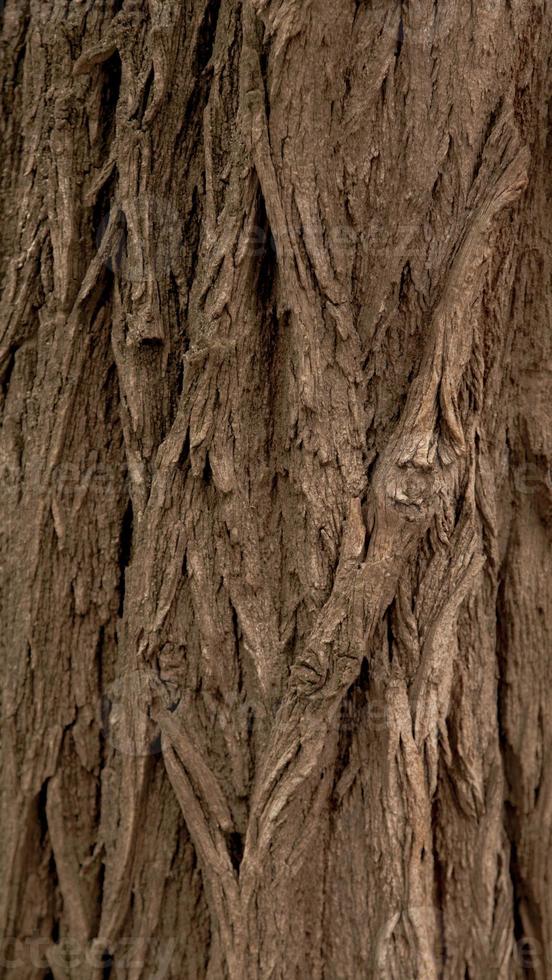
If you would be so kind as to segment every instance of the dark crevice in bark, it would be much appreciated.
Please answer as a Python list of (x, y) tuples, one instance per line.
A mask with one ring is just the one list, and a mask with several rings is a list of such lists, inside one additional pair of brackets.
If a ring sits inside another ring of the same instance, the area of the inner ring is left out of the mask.
[(351, 757), (353, 718), (350, 707), (347, 703), (343, 708), (340, 720), (340, 728), (339, 739), (334, 770), (334, 777), (332, 797), (332, 811), (337, 809), (340, 801), (336, 792), (338, 786), (341, 778), (346, 771), (349, 765)]
[[(199, 251), (201, 236), (201, 200), (197, 185), (193, 187), (190, 214), (186, 229), (186, 251), (188, 258), (187, 267), (188, 279), (183, 316), (184, 321), (180, 332), (185, 338), (188, 344), (186, 329), (188, 314), (191, 287), (195, 276)], [(180, 318), (178, 322), (180, 328)]]
[(127, 256), (127, 251), (126, 247), (128, 234), (128, 228), (125, 214), (121, 209), (116, 216), (117, 229), (119, 233), (109, 264), (109, 267), (113, 274), (119, 274), (122, 278), (122, 269), (123, 259)]
[(438, 932), (438, 943), (437, 947), (441, 955), (441, 966), (442, 968), (445, 953), (444, 944), (444, 930), (446, 883), (446, 873), (439, 856), (438, 834), (439, 830), (439, 800), (437, 791), (436, 795), (431, 804), (431, 832), (433, 867), (433, 902)]
[[(506, 786), (503, 823), (505, 832), (509, 843), (509, 875), (512, 892), (512, 907), (514, 938), (518, 948), (527, 939), (526, 930), (527, 923), (523, 922), (522, 907), (529, 916), (532, 928), (538, 930), (538, 912), (532, 905), (518, 857), (518, 847), (521, 831), (521, 818), (516, 802), (521, 793), (522, 780), (519, 761), (516, 757), (508, 738), (507, 697), (507, 674), (508, 636), (505, 625), (508, 621), (508, 613), (505, 596), (506, 585), (504, 568), (507, 564), (509, 552), (507, 548), (504, 564), (499, 573), (496, 607), (497, 662), (498, 668), (497, 695), (497, 716), (499, 740)], [(523, 964), (523, 975), (532, 978), (536, 974), (529, 964)]]
[(258, 289), (259, 301), (264, 309), (270, 309), (273, 300), (277, 269), (277, 260), (276, 243), (269, 224), (265, 201), (260, 194), (257, 217), (257, 225), (262, 231), (262, 238), (261, 253), (258, 266)]
[(46, 780), (41, 787), (36, 800), (36, 807), (37, 819), (40, 832), (40, 844), (42, 850), (45, 847), (48, 836), (48, 825), (46, 813), (47, 796), (48, 780)]
[[(177, 466), (181, 469), (186, 469), (189, 464), (190, 456), (190, 441), (189, 430), (187, 430), (185, 436), (181, 452), (178, 459)], [(182, 375), (185, 377), (185, 367)]]
[(153, 66), (152, 66), (147, 76), (140, 98), (139, 103), (131, 119), (136, 119), (137, 123), (141, 126), (147, 109), (150, 97), (152, 92), (155, 74)]
[(144, 337), (140, 339), (140, 348), (145, 351), (158, 351), (163, 348), (164, 344), (164, 339), (157, 337)]
[(244, 851), (244, 838), (242, 834), (238, 832), (231, 832), (226, 834), (226, 840), (228, 851), (233, 868), (239, 875), (239, 873)]
[(14, 87), (18, 87), (21, 85), (22, 81), (24, 62), (26, 53), (26, 26), (24, 35), (25, 39), (18, 52), (14, 63), (13, 78), (13, 83)]
[(241, 695), (244, 689), (243, 665), (240, 656), (240, 629), (237, 611), (232, 603), (230, 603), (232, 623), (232, 630), (235, 648), (236, 661), (238, 669), (238, 681), (237, 686), (239, 694)]
[(175, 401), (177, 405), (181, 397), (183, 389), (184, 377), (184, 368), (183, 353), (179, 358), (176, 365), (175, 388)]
[[(102, 905), (105, 892), (106, 868), (105, 861), (101, 859), (98, 870), (98, 889), (97, 893), (98, 897), (97, 902), (97, 911), (98, 921), (100, 918)], [(103, 711), (103, 704), (102, 709)]]
[(252, 741), (255, 729), (255, 713), (253, 708), (249, 707), (247, 711), (247, 715), (246, 726), (247, 736), (250, 743)]
[(204, 466), (203, 471), (203, 481), (207, 486), (211, 485), (213, 481), (213, 477), (212, 470), (209, 458), (209, 453), (206, 453)]
[(92, 225), (92, 233), (95, 249), (99, 248), (105, 233), (108, 226), (111, 209), (113, 202), (113, 196), (117, 180), (117, 171), (114, 167), (109, 177), (102, 186), (99, 191), (92, 209), (91, 221)]
[(16, 347), (10, 347), (6, 353), (3, 364), (0, 364), (0, 389), (4, 399), (7, 395), (11, 378), (15, 365), (15, 357), (17, 349)]
[(400, 16), (399, 23), (397, 41), (395, 51), (395, 56), (397, 60), (399, 59), (403, 45), (404, 39), (404, 25), (402, 16)]
[(399, 288), (399, 304), (403, 304), (407, 297), (408, 291), (412, 283), (410, 262), (407, 261), (402, 270)]
[(116, 109), (119, 98), (122, 78), (122, 64), (119, 52), (115, 51), (101, 66), (102, 86), (101, 102), (102, 106), (101, 119), (98, 136), (100, 146), (104, 154), (107, 155), (109, 147), (114, 135), (116, 124)]
[(111, 976), (114, 963), (113, 958), (107, 949), (102, 953), (101, 963), (102, 961), (101, 974), (102, 980), (108, 980)]
[[(276, 304), (278, 267), (275, 241), (270, 225), (263, 196), (260, 194), (258, 203), (257, 224), (262, 231), (262, 251), (259, 261), (257, 281), (257, 289), (262, 316), (261, 358), (263, 363), (267, 389), (266, 395), (269, 408), (268, 423), (266, 431), (267, 451), (270, 455), (273, 440), (275, 419), (277, 415), (276, 404), (278, 379), (277, 370), (277, 356), (280, 326)], [(282, 330), (286, 329), (282, 324)]]
[[(183, 107), (181, 123), (179, 130), (175, 137), (175, 157), (178, 156), (181, 162), (182, 172), (186, 172), (194, 153), (197, 152), (197, 145), (203, 138), (202, 117), (207, 102), (209, 90), (207, 77), (202, 77), (194, 87), (188, 100)], [(188, 250), (194, 247), (187, 243)]]
[(508, 740), (507, 729), (507, 682), (506, 678), (507, 670), (507, 660), (508, 639), (505, 627), (507, 613), (505, 598), (505, 591), (504, 568), (499, 570), (496, 605), (496, 643), (498, 674), (497, 691), (497, 711), (498, 731), (505, 778), (508, 789), (508, 798), (510, 798), (517, 782), (516, 771), (516, 762)]
[(169, 271), (169, 283), (168, 288), (169, 296), (172, 302), (175, 320), (178, 332), (178, 336), (182, 339), (184, 346), (180, 348), (181, 355), (187, 351), (188, 347), (187, 340), (182, 328), (182, 317), (181, 313), (179, 287), (171, 268)]
[[(513, 920), (514, 926), (514, 938), (517, 950), (521, 950), (528, 939), (525, 928), (521, 911), (522, 907), (528, 907), (529, 903), (524, 893), (523, 880), (519, 865), (515, 840), (513, 839), (516, 835), (513, 826), (517, 819), (514, 809), (506, 803), (505, 809), (507, 814), (506, 825), (507, 832), (510, 824), (510, 857), (509, 874), (512, 887)], [(523, 961), (520, 965), (523, 971), (523, 975), (531, 979), (535, 977), (535, 972), (530, 963)]]
[(212, 56), (216, 33), (216, 27), (220, 8), (221, 0), (208, 0), (205, 6), (204, 19), (198, 32), (194, 63), (192, 67), (192, 73), (196, 83), (191, 87), (189, 99), (183, 107), (180, 127), (175, 139), (175, 149), (177, 153), (182, 150), (182, 163), (186, 167), (191, 155), (203, 141), (203, 113), (209, 97), (209, 79), (207, 70)]
[[(107, 266), (99, 279), (95, 287), (91, 292), (86, 301), (86, 308), (90, 310), (89, 321), (91, 325), (94, 325), (101, 311), (110, 305), (113, 285), (113, 273)], [(91, 310), (92, 303), (94, 304)]]
[(268, 94), (269, 82), (269, 67), (270, 45), (263, 41), (260, 51), (259, 58), (259, 64), (261, 76), (263, 82), (264, 104), (267, 123), (270, 121), (270, 110), (271, 112), (270, 102)]
[(480, 171), (483, 160), (484, 153), (487, 142), (491, 135), (503, 108), (503, 101), (501, 98), (494, 109), (490, 112), (485, 132), (482, 138), (479, 150), (474, 166), (472, 177), (472, 184), (476, 179)]
[(393, 663), (393, 648), (394, 644), (393, 625), (393, 620), (395, 604), (394, 601), (387, 611), (385, 616), (386, 624), (389, 663)]
[(121, 528), (119, 542), (119, 604), (118, 615), (122, 616), (124, 607), (125, 591), (125, 576), (127, 567), (130, 563), (132, 551), (133, 529), (133, 511), (131, 499), (129, 499), (123, 518)]
[(356, 686), (358, 690), (368, 694), (370, 683), (370, 675), (369, 662), (366, 656), (362, 661), (357, 681), (356, 682)]
[(210, 61), (215, 41), (217, 25), (221, 4), (221, 0), (208, 0), (205, 6), (204, 18), (200, 29), (198, 33), (197, 54), (197, 60), (196, 65), (199, 72), (201, 73)]
[(370, 701), (369, 697), (370, 681), (370, 672), (368, 658), (364, 658), (361, 665), (359, 674), (342, 705), (339, 720), (339, 734), (334, 773), (332, 801), (332, 810), (336, 809), (340, 803), (338, 788), (340, 781), (345, 775), (349, 765), (353, 764), (353, 740), (355, 733), (364, 725), (378, 724), (379, 719), (370, 717)]

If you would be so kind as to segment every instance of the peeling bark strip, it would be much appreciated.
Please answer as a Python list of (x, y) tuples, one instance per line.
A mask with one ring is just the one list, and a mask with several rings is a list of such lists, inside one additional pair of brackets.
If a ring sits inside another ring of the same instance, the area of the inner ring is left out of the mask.
[(2, 12), (2, 202), (0, 382), (2, 721), (1, 977), (266, 980), (270, 978), (544, 980), (552, 975), (551, 720), (552, 335), (551, 168), (551, 12), (544, 0), (483, 0), (479, 4), (237, 0), (6, 0)]

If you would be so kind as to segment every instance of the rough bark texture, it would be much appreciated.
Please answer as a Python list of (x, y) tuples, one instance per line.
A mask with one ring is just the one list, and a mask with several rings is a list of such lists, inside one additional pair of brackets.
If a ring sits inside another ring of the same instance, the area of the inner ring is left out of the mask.
[(3, 871), (1, 894), (2, 975), (33, 978), (369, 980), (507, 980), (552, 978), (552, 418), (552, 230), (551, 7), (545, 0), (120, 0), (6, 0), (3, 12), (0, 399)]

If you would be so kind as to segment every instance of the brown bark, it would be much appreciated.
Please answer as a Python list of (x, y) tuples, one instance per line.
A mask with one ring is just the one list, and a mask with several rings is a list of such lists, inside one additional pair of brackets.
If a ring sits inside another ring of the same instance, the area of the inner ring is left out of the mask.
[(244, 978), (512, 980), (552, 977), (552, 751), (551, 618), (552, 436), (550, 10), (543, 0), (401, 0), (242, 0), (5, 0), (2, 31), (2, 292), (0, 320), (2, 728), (2, 975), (20, 978)]

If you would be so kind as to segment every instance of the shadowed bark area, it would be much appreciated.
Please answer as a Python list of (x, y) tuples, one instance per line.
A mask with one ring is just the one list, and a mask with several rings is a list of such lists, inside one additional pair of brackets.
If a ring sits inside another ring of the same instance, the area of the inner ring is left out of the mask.
[(545, 980), (552, 975), (552, 409), (552, 214), (552, 12), (545, 0), (396, 0), (6, 0), (2, 6), (0, 400), (2, 722), (1, 977), (134, 980), (408, 980)]

